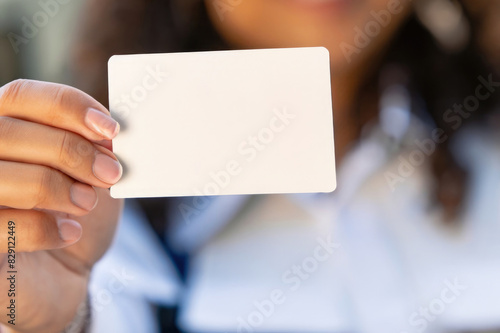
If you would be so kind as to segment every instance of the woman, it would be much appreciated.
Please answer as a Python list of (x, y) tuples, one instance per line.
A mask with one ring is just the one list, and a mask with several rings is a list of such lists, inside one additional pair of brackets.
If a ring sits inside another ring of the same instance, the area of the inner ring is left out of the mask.
[[(458, 298), (463, 286), (448, 274), (420, 275), (420, 269), (436, 271), (451, 263), (462, 268), (451, 248), (456, 248), (471, 263), (488, 255), (495, 259), (496, 211), (487, 182), (495, 187), (494, 171), (496, 153), (484, 119), (491, 118), (498, 81), (478, 54), (478, 42), (485, 38), (477, 19), (493, 12), (474, 2), (358, 0), (308, 1), (304, 0), (192, 1), (90, 1), (76, 62), (77, 86), (105, 104), (106, 61), (112, 54), (123, 53), (187, 51), (211, 49), (311, 46), (325, 45), (331, 54), (336, 153), (340, 165), (339, 188), (332, 197), (273, 196), (256, 198), (257, 203), (234, 201), (217, 209), (220, 214), (241, 204), (245, 214), (223, 218), (234, 223), (213, 239), (176, 250), (190, 253), (195, 262), (187, 273), (191, 291), (181, 317), (184, 328), (194, 331), (381, 331), (423, 330), (439, 323), (438, 315), (418, 312), (418, 305), (432, 303), (434, 291), (439, 295), (452, 288)], [(0, 103), (0, 138), (7, 143), (0, 151), (1, 206), (0, 219), (3, 230), (15, 224), (18, 295), (16, 299), (16, 329), (20, 332), (59, 332), (69, 325), (78, 330), (87, 324), (83, 312), (91, 268), (109, 246), (123, 203), (110, 199), (106, 188), (120, 180), (121, 169), (110, 148), (119, 128), (103, 105), (77, 89), (39, 82), (17, 81), (2, 87)], [(316, 238), (332, 235), (342, 248), (337, 259), (306, 274), (293, 264), (316, 248)], [(165, 207), (173, 207), (172, 216), (177, 205), (159, 200), (140, 202), (155, 231), (163, 238)], [(439, 316), (447, 328), (477, 329), (491, 317), (481, 311), (461, 324)], [(239, 275), (229, 271), (242, 257), (223, 258), (228, 251), (245, 256), (254, 269)], [(482, 95), (490, 93), (473, 112), (459, 107), (479, 87)], [(171, 218), (173, 240), (166, 246), (173, 249), (193, 234), (176, 225)], [(214, 286), (204, 284), (219, 274), (227, 280), (223, 288), (214, 292), (225, 301), (204, 297)], [(253, 304), (275, 299), (270, 319)], [(457, 228), (467, 237), (448, 241), (446, 234)], [(242, 245), (258, 242), (263, 252), (250, 255), (254, 247)], [(281, 297), (266, 294), (266, 290), (290, 291)], [(280, 240), (282, 252), (264, 239)], [(470, 226), (469, 220), (479, 220), (483, 229)], [(7, 233), (1, 233), (2, 248), (7, 248)], [(283, 265), (269, 275), (264, 271), (277, 264)], [(0, 283), (3, 291), (9, 289), (10, 282), (4, 279)], [(202, 280), (189, 278), (190, 271), (197, 271)], [(13, 331), (6, 318), (2, 318), (6, 332)], [(472, 254), (469, 249), (483, 244), (482, 250)], [(2, 309), (10, 305), (10, 299), (1, 299)], [(210, 311), (215, 321), (199, 316)], [(272, 282), (273, 274), (278, 274), (278, 287)], [(8, 257), (3, 257), (2, 270), (6, 268)], [(479, 132), (471, 124), (482, 122)], [(245, 294), (253, 286), (256, 296)], [(211, 223), (201, 219), (202, 229)], [(299, 257), (288, 255), (295, 248)], [(203, 251), (196, 250), (203, 243)]]

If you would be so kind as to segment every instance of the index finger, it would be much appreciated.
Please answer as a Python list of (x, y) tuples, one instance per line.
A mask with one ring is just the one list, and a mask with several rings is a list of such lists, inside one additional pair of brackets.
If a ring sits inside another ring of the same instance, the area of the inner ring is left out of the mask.
[(59, 84), (20, 79), (12, 82), (0, 88), (0, 116), (6, 116), (26, 120), (59, 128), (74, 132), (94, 142), (100, 142), (113, 139), (119, 131), (119, 125), (110, 115), (109, 111), (101, 104), (89, 95), (75, 88)]

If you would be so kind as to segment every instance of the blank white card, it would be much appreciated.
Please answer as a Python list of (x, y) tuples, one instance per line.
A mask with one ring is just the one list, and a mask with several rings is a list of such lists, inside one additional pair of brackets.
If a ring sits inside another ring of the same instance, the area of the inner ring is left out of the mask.
[(110, 190), (114, 198), (248, 194), (330, 192), (336, 188), (329, 54), (325, 47), (302, 48), (226, 51), (113, 56), (109, 62), (109, 85), (110, 109), (113, 117), (121, 124), (122, 130), (113, 143), (115, 153), (124, 167), (124, 177)]

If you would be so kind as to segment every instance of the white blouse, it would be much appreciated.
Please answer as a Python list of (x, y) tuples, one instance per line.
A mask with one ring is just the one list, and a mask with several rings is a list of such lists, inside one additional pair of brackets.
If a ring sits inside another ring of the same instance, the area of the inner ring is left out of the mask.
[[(167, 236), (178, 251), (189, 253), (191, 258), (187, 285), (182, 286), (170, 260), (162, 250), (142, 216), (132, 207), (127, 207), (113, 246), (92, 272), (91, 303), (93, 310), (93, 332), (157, 332), (151, 304), (179, 305), (180, 309), (179, 324), (187, 332), (375, 332), (379, 333), (447, 332), (455, 330), (476, 330), (500, 327), (500, 146), (495, 135), (481, 130), (467, 129), (453, 142), (457, 156), (470, 173), (471, 181), (464, 213), (456, 227), (446, 226), (441, 220), (439, 207), (433, 207), (430, 197), (431, 182), (428, 156), (424, 154), (423, 162), (402, 176), (398, 170), (419, 147), (414, 140), (425, 140), (430, 132), (416, 125), (417, 130), (396, 147), (375, 128), (345, 160), (337, 173), (339, 188), (331, 194), (220, 197), (213, 200), (201, 217), (186, 222), (179, 217)], [(110, 290), (111, 282), (122, 269), (130, 276), (119, 290)], [(390, 181), (394, 175), (401, 177), (396, 183)]]

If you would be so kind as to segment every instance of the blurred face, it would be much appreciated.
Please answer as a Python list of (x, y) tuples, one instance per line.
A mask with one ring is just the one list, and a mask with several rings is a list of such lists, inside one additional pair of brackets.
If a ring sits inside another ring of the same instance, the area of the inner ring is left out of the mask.
[(331, 54), (332, 70), (337, 73), (347, 71), (380, 51), (397, 29), (410, 10), (408, 0), (205, 0), (212, 20), (220, 34), (235, 47), (244, 48), (290, 47), (313, 46), (324, 46), (328, 48)]

